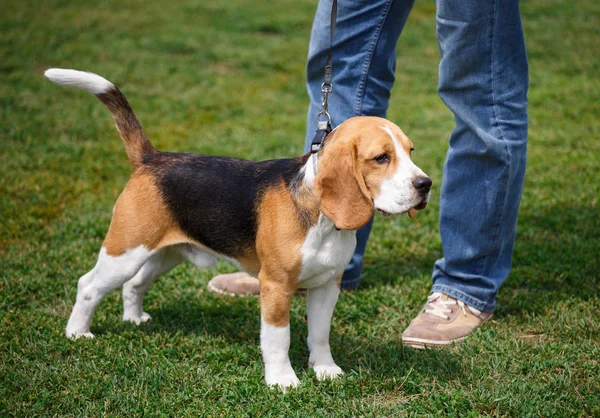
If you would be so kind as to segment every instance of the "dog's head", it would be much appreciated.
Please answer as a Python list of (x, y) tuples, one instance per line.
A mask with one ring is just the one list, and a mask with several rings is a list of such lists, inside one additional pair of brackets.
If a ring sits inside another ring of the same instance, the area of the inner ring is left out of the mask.
[(344, 122), (330, 134), (319, 155), (317, 172), (314, 184), (314, 191), (319, 203), (320, 210), (340, 229), (351, 230), (358, 229), (369, 221), (375, 209), (383, 215), (398, 214), (425, 208), (430, 198), (431, 179), (412, 162), (411, 155), (413, 144), (398, 126), (385, 119), (374, 117), (354, 117)]

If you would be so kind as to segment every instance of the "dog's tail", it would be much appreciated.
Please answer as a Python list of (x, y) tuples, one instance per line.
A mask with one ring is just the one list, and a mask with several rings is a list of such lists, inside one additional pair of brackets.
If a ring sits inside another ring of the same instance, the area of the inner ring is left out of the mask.
[(157, 152), (145, 134), (141, 125), (137, 119), (126, 98), (115, 85), (97, 74), (69, 69), (50, 68), (44, 74), (49, 80), (57, 84), (83, 89), (97, 97), (110, 111), (124, 144), (130, 162), (134, 169), (141, 165), (144, 157)]

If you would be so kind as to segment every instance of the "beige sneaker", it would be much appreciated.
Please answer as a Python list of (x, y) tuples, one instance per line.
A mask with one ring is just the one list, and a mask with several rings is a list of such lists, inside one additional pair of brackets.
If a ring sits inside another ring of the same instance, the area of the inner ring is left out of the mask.
[(209, 281), (207, 286), (210, 291), (223, 295), (234, 296), (258, 295), (260, 292), (260, 285), (258, 279), (243, 272), (238, 272), (236, 273), (222, 274), (214, 277)]
[(494, 313), (484, 313), (457, 300), (445, 294), (439, 293), (434, 293), (429, 296), (423, 309), (402, 334), (402, 344), (421, 350), (425, 347), (440, 347), (449, 345), (456, 341), (460, 341), (468, 336), (479, 326), (492, 317)]

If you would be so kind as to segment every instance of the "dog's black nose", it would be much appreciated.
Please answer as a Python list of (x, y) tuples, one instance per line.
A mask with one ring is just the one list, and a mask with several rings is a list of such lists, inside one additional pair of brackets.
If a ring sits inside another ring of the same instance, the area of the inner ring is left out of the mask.
[(430, 189), (432, 185), (432, 180), (428, 177), (417, 177), (417, 178), (413, 180), (413, 184), (416, 189), (421, 192), (425, 193), (429, 192)]

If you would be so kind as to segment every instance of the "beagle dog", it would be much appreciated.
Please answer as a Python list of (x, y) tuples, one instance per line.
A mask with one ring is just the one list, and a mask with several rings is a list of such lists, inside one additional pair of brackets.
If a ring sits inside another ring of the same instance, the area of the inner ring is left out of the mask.
[(254, 162), (235, 158), (158, 151), (152, 146), (125, 97), (111, 82), (95, 74), (73, 70), (49, 69), (44, 75), (54, 83), (83, 89), (96, 96), (110, 111), (123, 141), (132, 169), (131, 177), (116, 202), (111, 222), (94, 268), (79, 279), (76, 301), (66, 328), (68, 338), (93, 337), (90, 328), (94, 311), (107, 292), (122, 286), (124, 308), (123, 319), (140, 325), (151, 318), (141, 307), (144, 294), (155, 279), (187, 259), (200, 268), (213, 267), (220, 256), (259, 278), (261, 314), (260, 344), (264, 362), (266, 384), (283, 388), (300, 384), (288, 357), (290, 341), (290, 301), (297, 288), (308, 289), (307, 300), (309, 363), (319, 379), (333, 378), (343, 373), (332, 357), (329, 343), (330, 323), (339, 292), (339, 281), (356, 245), (355, 232), (369, 221), (375, 209), (383, 215), (406, 213), (414, 216), (415, 210), (424, 208), (429, 200), (431, 181), (411, 160), (412, 141), (393, 123), (378, 117), (357, 117), (347, 120), (331, 133), (319, 152), (295, 158)]

